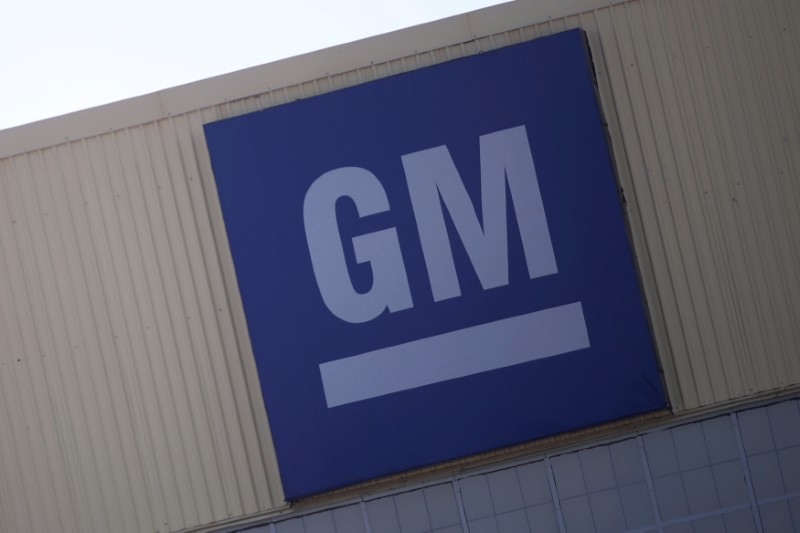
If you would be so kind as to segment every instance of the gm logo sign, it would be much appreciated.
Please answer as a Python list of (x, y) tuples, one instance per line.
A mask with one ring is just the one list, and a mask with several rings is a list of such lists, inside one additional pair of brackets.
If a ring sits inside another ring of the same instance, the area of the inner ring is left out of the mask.
[(285, 493), (292, 499), (381, 476), (661, 408), (665, 405), (583, 34), (576, 30), (401, 74), (206, 125), (206, 136)]
[[(509, 285), (507, 218), (507, 189), (511, 200), (530, 279), (558, 273), (525, 126), (518, 126), (479, 137), (481, 212), (480, 218), (445, 145), (401, 156), (433, 300), (439, 301), (462, 296), (446, 222), (446, 212), (483, 290)], [(330, 407), (589, 347), (580, 302), (471, 327), (319, 365), (327, 403)], [(356, 262), (370, 264), (373, 279), (371, 288), (362, 294), (353, 287), (336, 218), (336, 203), (345, 197), (355, 205), (360, 217), (390, 210), (386, 193), (377, 177), (364, 168), (348, 167), (328, 171), (311, 184), (304, 201), (304, 224), (314, 273), (323, 299), (330, 312), (349, 323), (372, 321), (384, 313), (411, 309), (414, 305), (397, 233), (394, 227), (351, 238)], [(532, 336), (538, 340), (537, 347), (527, 345)]]

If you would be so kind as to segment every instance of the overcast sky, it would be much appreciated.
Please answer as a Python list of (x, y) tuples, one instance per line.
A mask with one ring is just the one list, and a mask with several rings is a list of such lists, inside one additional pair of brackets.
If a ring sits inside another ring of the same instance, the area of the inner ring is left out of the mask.
[(2, 0), (3, 27), (0, 39), (0, 129), (131, 97), (398, 29), (500, 3), (502, 0), (405, 0), (393, 3), (364, 0), (135, 0)]

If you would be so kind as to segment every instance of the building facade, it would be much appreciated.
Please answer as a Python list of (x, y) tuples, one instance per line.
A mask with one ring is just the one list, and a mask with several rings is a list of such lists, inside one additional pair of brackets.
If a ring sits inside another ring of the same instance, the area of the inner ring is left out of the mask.
[[(0, 132), (0, 531), (263, 531), (267, 532), (512, 531), (800, 531), (800, 6), (790, 0), (578, 0), (571, 2), (514, 2), (121, 102)], [(585, 34), (645, 307), (668, 407), (350, 484), (287, 503), (242, 296), (203, 125), (474, 56), (577, 28)]]

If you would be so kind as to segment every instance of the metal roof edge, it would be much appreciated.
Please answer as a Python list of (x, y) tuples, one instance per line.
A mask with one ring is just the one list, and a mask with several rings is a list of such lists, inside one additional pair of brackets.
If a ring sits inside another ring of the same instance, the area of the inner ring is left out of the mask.
[(532, 24), (626, 2), (631, 0), (517, 0), (501, 4), (281, 60), (220, 75), (146, 94), (6, 129), (0, 131), (0, 158), (7, 157), (154, 121), (260, 94), (271, 90), (353, 70), (373, 63), (377, 64), (454, 44), (465, 42)]

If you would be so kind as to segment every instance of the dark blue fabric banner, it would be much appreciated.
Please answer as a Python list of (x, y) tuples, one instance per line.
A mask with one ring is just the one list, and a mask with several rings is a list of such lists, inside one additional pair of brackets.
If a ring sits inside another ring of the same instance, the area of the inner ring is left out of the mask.
[(292, 499), (384, 475), (662, 408), (665, 403), (583, 34), (574, 30), (209, 124), (205, 131), (286, 497)]

